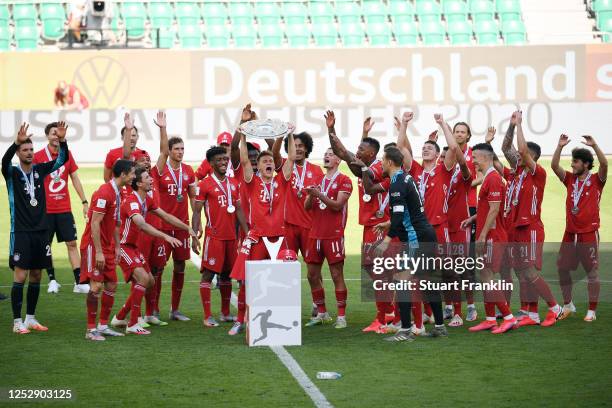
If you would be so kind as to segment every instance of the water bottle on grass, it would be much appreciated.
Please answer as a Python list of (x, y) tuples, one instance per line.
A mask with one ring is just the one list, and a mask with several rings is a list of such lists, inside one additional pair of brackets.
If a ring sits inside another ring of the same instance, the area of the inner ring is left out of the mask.
[(338, 379), (342, 377), (343, 376), (339, 373), (335, 372), (317, 372), (316, 378), (322, 380)]

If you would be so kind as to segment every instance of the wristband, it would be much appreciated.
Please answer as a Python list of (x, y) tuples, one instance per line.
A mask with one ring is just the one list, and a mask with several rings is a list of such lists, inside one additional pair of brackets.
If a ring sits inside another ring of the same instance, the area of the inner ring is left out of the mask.
[(365, 166), (363, 167), (361, 167), (361, 169), (362, 173), (367, 172), (369, 169), (369, 167)]
[(88, 200), (84, 200), (83, 199), (82, 204), (88, 204)]

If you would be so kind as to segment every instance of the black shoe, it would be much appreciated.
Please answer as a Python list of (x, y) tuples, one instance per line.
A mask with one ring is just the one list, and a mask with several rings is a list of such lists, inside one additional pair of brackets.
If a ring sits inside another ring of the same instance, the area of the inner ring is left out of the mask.
[(0, 301), (2, 300), (6, 300), (8, 297), (2, 293), (0, 293)]
[(448, 333), (446, 328), (445, 326), (441, 326), (439, 327), (435, 327), (430, 330), (426, 335), (426, 337), (448, 337)]

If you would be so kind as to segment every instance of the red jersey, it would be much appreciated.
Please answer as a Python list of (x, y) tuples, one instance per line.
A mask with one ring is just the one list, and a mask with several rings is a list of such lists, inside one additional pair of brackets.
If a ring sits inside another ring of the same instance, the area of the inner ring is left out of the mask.
[[(388, 191), (390, 184), (390, 179), (383, 177), (382, 162), (377, 159), (369, 166), (373, 174), (373, 184), (381, 184), (386, 191), (385, 193), (381, 193), (371, 196), (365, 194), (362, 179), (358, 177), (359, 209), (359, 224), (365, 226), (372, 226), (389, 220), (390, 218), (388, 208), (389, 199), (388, 195)], [(377, 213), (382, 209), (383, 213), (384, 213), (382, 218), (377, 217)], [(364, 195), (368, 197), (370, 201), (364, 201)]]
[[(159, 208), (160, 202), (159, 190), (157, 184), (157, 180), (153, 179), (152, 187), (151, 191), (147, 192), (148, 197), (152, 199), (155, 205), (155, 208)], [(146, 215), (145, 220), (148, 224), (156, 228), (157, 229), (161, 229), (162, 220), (156, 215), (149, 211)]]
[(244, 182), (249, 210), (249, 223), (252, 233), (257, 236), (264, 236), (269, 237), (282, 236), (284, 233), (284, 198), (287, 189), (288, 181), (286, 181), (282, 172), (276, 174), (271, 183), (264, 184), (261, 177), (254, 175), (250, 182)]
[[(107, 169), (112, 169), (112, 168), (116, 161), (123, 158), (123, 147), (118, 147), (120, 148), (115, 148), (110, 150), (107, 154), (104, 165)], [(136, 151), (140, 151), (140, 149), (136, 148), (130, 155), (129, 160), (135, 161), (135, 155), (134, 155)]]
[(514, 207), (513, 214), (513, 226), (518, 227), (537, 223), (541, 223), (541, 205), (543, 198), (546, 181), (546, 171), (537, 163), (533, 173), (525, 167), (520, 168), (517, 172), (517, 180), (515, 181), (513, 191), (511, 197), (513, 201), (509, 204)]
[(424, 202), (424, 208), (426, 216), (432, 226), (439, 225), (447, 222), (448, 204), (445, 200), (452, 176), (454, 170), (447, 170), (445, 166), (444, 162), (439, 162), (430, 172), (425, 172), (423, 166), (417, 162), (413, 160), (409, 173), (418, 183), (419, 191)]
[[(475, 166), (473, 162), (473, 155), (471, 147), (467, 146), (467, 148), (464, 152), (464, 156), (472, 177), (472, 180), (476, 179), (477, 176)], [(477, 186), (470, 186), (467, 197), (468, 203), (468, 207), (477, 207)]]
[(301, 191), (299, 198), (297, 193), (304, 187), (311, 186), (319, 183), (324, 176), (322, 168), (307, 161), (305, 161), (303, 167), (295, 164), (289, 182), (290, 183), (285, 198), (285, 222), (289, 224), (295, 225), (306, 228), (312, 225), (311, 215), (304, 209), (304, 205), (307, 195), (305, 191)]
[[(598, 230), (600, 226), (599, 206), (602, 193), (605, 182), (601, 181), (598, 174), (589, 173), (584, 180), (580, 180), (571, 172), (566, 171), (563, 182), (567, 188), (566, 209), (566, 232), (573, 233), (584, 233)], [(573, 208), (577, 206), (577, 210)]]
[(147, 217), (149, 212), (158, 209), (157, 205), (152, 197), (147, 194), (142, 202), (136, 192), (132, 192), (122, 201), (120, 209), (121, 224), (120, 235), (120, 244), (122, 245), (137, 246), (140, 232), (140, 229), (132, 221), (132, 217), (137, 214), (139, 214), (145, 218)]
[[(208, 161), (204, 159), (198, 168), (195, 173), (197, 180), (201, 180), (210, 175), (213, 171), (211, 166)], [(226, 175), (233, 178), (235, 175), (233, 167), (230, 160), (226, 171)]]
[(501, 242), (505, 241), (505, 231), (503, 227), (503, 209), (505, 189), (504, 183), (500, 174), (492, 167), (488, 170), (479, 191), (476, 224), (476, 239), (479, 238), (485, 223), (490, 207), (490, 203), (496, 202), (500, 202), (500, 210), (495, 221), (491, 227), (487, 236), (487, 240), (491, 236), (496, 237), (496, 240)]
[(454, 232), (459, 231), (461, 222), (468, 218), (469, 218), (469, 192), (472, 188), (471, 185), (473, 178), (471, 173), (468, 179), (464, 179), (458, 165), (457, 165), (451, 177), (450, 188), (447, 192), (446, 198), (448, 211), (448, 222), (449, 232)]
[(121, 193), (114, 183), (113, 179), (100, 187), (92, 196), (91, 203), (88, 213), (88, 220), (81, 240), (81, 244), (80, 248), (83, 250), (87, 248), (89, 244), (93, 244), (93, 240), (91, 236), (91, 221), (94, 212), (103, 214), (103, 218), (100, 225), (100, 236), (103, 252), (111, 254), (114, 250), (114, 231), (119, 221), (119, 209), (121, 201)]
[(517, 179), (517, 175), (516, 170), (505, 167), (503, 169), (503, 178), (506, 183), (506, 189), (504, 201), (503, 216), (503, 224), (504, 228), (508, 231), (512, 230), (513, 226), (514, 214), (514, 209), (515, 207), (511, 205), (512, 201), (512, 196)]
[[(348, 205), (348, 201), (340, 211), (333, 210), (328, 207), (322, 208), (320, 207), (322, 203), (319, 199), (312, 200), (312, 208), (310, 212), (312, 216), (312, 222), (309, 237), (316, 239), (335, 239), (343, 237), (347, 219)], [(337, 200), (338, 196), (340, 192), (351, 194), (353, 189), (351, 179), (338, 171), (330, 179), (323, 177), (319, 184), (323, 193), (330, 199)]]
[[(233, 178), (227, 177), (222, 181), (212, 176), (205, 178), (198, 183), (196, 201), (203, 202), (207, 221), (205, 230), (206, 236), (210, 236), (220, 240), (236, 240), (236, 225), (237, 219), (235, 210), (236, 208), (236, 202), (240, 202), (239, 187), (239, 183)], [(230, 196), (232, 201), (233, 212), (228, 212)]]
[[(46, 211), (50, 214), (71, 212), (71, 205), (68, 184), (68, 176), (78, 170), (78, 167), (70, 151), (69, 150), (67, 162), (57, 170), (45, 177), (44, 182), (46, 197)], [(54, 153), (46, 147), (35, 153), (33, 159), (33, 164), (49, 162), (57, 158), (58, 153)]]
[[(182, 162), (179, 168), (171, 170), (168, 164), (165, 165), (163, 170), (160, 174), (157, 166), (152, 170), (152, 174), (158, 185), (160, 201), (160, 207), (166, 212), (173, 215), (186, 224), (189, 223), (188, 217), (189, 199), (188, 191), (190, 186), (196, 183), (193, 169)], [(161, 229), (168, 230), (174, 230), (173, 226), (162, 221)]]

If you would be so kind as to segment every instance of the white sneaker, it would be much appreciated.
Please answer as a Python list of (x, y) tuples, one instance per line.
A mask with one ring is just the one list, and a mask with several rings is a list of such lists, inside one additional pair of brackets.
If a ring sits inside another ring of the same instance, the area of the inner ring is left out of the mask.
[(460, 315), (456, 314), (457, 315), (454, 315), (448, 325), (450, 327), (459, 327), (463, 325), (463, 320)]
[(237, 334), (243, 331), (243, 324), (239, 322), (235, 322), (232, 327), (228, 332), (228, 334), (232, 336)]
[(380, 330), (385, 332), (383, 333), (385, 334), (393, 334), (399, 332), (401, 328), (401, 322), (399, 322), (395, 324), (394, 323), (390, 323), (386, 325), (384, 330)]
[(152, 334), (151, 333), (151, 332), (143, 328), (142, 328), (138, 323), (134, 325), (126, 328), (126, 334), (146, 335)]
[(145, 316), (144, 321), (150, 325), (157, 326), (166, 326), (169, 324), (168, 323), (159, 319), (158, 317), (154, 316)]
[(26, 334), (30, 333), (30, 332), (25, 325), (21, 319), (17, 320), (19, 321), (14, 321), (13, 332), (17, 334)]
[(28, 330), (33, 331), (31, 330), (44, 332), (48, 331), (48, 328), (39, 323), (34, 317), (26, 317), (25, 322), (25, 326)]
[(138, 323), (142, 328), (146, 328), (150, 327), (149, 323), (141, 316), (138, 319)]
[(592, 310), (588, 310), (586, 315), (584, 319), (582, 319), (586, 322), (592, 322), (596, 320), (596, 312)]
[(435, 322), (433, 315), (431, 317), (429, 316), (425, 313), (424, 312), (422, 318), (423, 324), (425, 324), (429, 323), (434, 324), (434, 320)]
[(203, 320), (203, 325), (206, 327), (218, 327), (219, 325), (219, 323), (215, 320), (213, 316), (209, 316), (209, 317)]
[(169, 314), (169, 316), (170, 320), (183, 321), (190, 321), (191, 319), (186, 316), (179, 311), (177, 310), (175, 311), (171, 311)]
[(53, 293), (57, 294), (59, 292), (59, 288), (62, 286), (55, 280), (51, 280), (49, 283), (47, 292), (49, 293)]
[(95, 329), (88, 329), (85, 337), (87, 340), (96, 341), (105, 341), (105, 338)]
[(446, 305), (444, 308), (443, 314), (443, 318), (444, 320), (448, 320), (452, 318), (453, 316), (453, 306), (451, 305)]
[(98, 325), (97, 330), (98, 333), (104, 336), (113, 337), (120, 337), (124, 336), (124, 334), (116, 331), (107, 326), (104, 326)]
[(88, 284), (75, 284), (73, 289), (73, 293), (80, 293), (85, 294), (89, 293), (90, 289), (90, 285)]
[(111, 322), (111, 326), (116, 327), (126, 327), (128, 323), (128, 321), (126, 320), (121, 320), (116, 317), (116, 315), (112, 318)]
[(563, 305), (561, 315), (559, 319), (560, 320), (564, 319), (570, 316), (571, 314), (576, 313), (576, 308), (572, 301), (568, 304)]
[(338, 316), (334, 326), (335, 329), (343, 329), (347, 327), (347, 323), (346, 318), (345, 316)]
[(466, 321), (471, 322), (476, 320), (478, 316), (477, 310), (475, 306), (476, 305), (468, 305), (467, 310)]
[(422, 336), (426, 334), (426, 331), (424, 325), (419, 328), (418, 328), (413, 324), (411, 327), (411, 331), (414, 335), (418, 336)]

